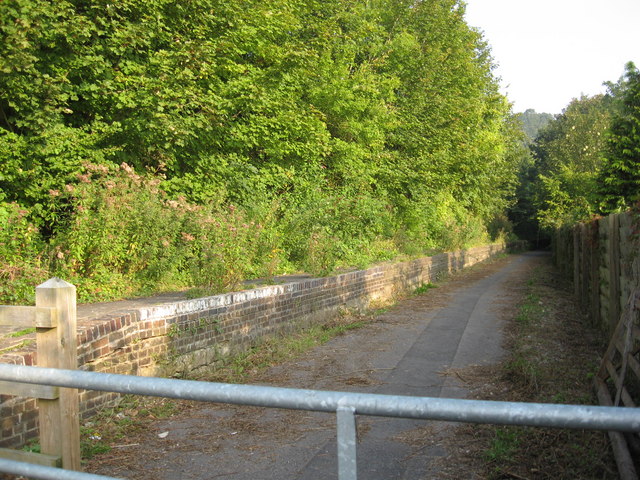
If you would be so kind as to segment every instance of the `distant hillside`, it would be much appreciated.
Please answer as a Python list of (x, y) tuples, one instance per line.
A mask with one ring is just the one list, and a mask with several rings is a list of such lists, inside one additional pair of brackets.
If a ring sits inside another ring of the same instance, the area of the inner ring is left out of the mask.
[(530, 142), (534, 140), (541, 129), (547, 125), (550, 121), (554, 119), (554, 115), (547, 113), (538, 113), (533, 109), (527, 109), (521, 116), (524, 131), (526, 134)]

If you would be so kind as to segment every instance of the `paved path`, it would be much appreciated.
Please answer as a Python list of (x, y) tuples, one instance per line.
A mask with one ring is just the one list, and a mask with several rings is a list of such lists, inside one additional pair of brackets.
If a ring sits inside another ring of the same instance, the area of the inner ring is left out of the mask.
[[(527, 274), (542, 258), (541, 254), (531, 253), (501, 259), (458, 275), (440, 287), (398, 303), (366, 327), (334, 339), (294, 361), (272, 368), (260, 383), (282, 386), (423, 396), (466, 397), (467, 391), (455, 375), (445, 375), (447, 371), (472, 365), (496, 363), (503, 356), (501, 326), (517, 300), (513, 288), (526, 282)], [(114, 450), (113, 459), (103, 458), (94, 470), (101, 473), (133, 478), (177, 480), (222, 478), (236, 480), (277, 479), (336, 479), (335, 416), (321, 413), (284, 411), (246, 407), (199, 405), (183, 415), (158, 423), (142, 437), (139, 445)], [(447, 452), (434, 440), (447, 435), (448, 425), (444, 423), (359, 416), (358, 472), (362, 479), (401, 479), (438, 478), (438, 459), (446, 459)], [(164, 439), (158, 438), (158, 432), (170, 432)]]

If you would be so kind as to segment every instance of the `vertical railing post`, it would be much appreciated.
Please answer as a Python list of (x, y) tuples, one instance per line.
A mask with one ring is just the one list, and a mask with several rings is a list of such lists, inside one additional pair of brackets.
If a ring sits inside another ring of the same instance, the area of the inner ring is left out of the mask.
[[(76, 287), (56, 277), (36, 287), (36, 306), (54, 308), (58, 311), (58, 328), (36, 328), (37, 350), (37, 362), (39, 366), (68, 369), (77, 369)], [(79, 410), (77, 389), (61, 388), (59, 398), (54, 400), (39, 399), (40, 440), (42, 453), (61, 456), (63, 468), (70, 470), (80, 470), (80, 460)]]
[(339, 407), (336, 412), (337, 418), (337, 438), (338, 460), (338, 476), (339, 480), (357, 480), (357, 460), (356, 456), (357, 444), (357, 434), (355, 412), (354, 407)]

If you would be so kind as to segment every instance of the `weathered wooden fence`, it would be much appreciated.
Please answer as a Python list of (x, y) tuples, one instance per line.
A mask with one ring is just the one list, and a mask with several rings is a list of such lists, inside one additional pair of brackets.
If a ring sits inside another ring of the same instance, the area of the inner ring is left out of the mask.
[[(639, 238), (640, 216), (637, 212), (629, 211), (579, 224), (571, 229), (564, 229), (557, 231), (553, 242), (555, 263), (563, 273), (573, 279), (575, 295), (593, 323), (602, 329), (609, 344), (600, 368), (594, 379), (599, 403), (608, 406), (622, 406), (635, 409), (640, 403), (640, 243)], [(609, 432), (611, 443), (616, 459), (620, 478), (624, 480), (637, 480), (637, 471), (640, 466), (637, 453), (640, 449), (640, 435)]]
[(637, 230), (640, 219), (632, 212), (625, 212), (579, 224), (575, 227), (558, 230), (553, 241), (553, 251), (555, 263), (563, 274), (573, 279), (575, 294), (583, 308), (589, 314), (591, 321), (609, 334), (613, 333), (625, 305), (633, 289), (640, 285), (640, 256)]
[[(36, 288), (36, 306), (0, 306), (0, 325), (18, 326), (22, 328), (35, 328), (36, 335), (38, 366), (57, 368), (77, 369), (76, 312), (76, 287), (58, 278), (53, 278)], [(34, 398), (38, 399), (41, 454), (0, 448), (0, 458), (15, 460), (49, 466), (60, 466), (69, 470), (80, 470), (79, 406), (77, 389), (62, 388), (21, 383), (0, 382), (0, 390), (3, 394)]]

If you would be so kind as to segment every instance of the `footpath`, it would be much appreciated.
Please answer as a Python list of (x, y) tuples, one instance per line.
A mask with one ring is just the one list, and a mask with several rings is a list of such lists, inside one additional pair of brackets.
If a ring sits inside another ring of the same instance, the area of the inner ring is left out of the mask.
[[(469, 393), (457, 372), (471, 366), (496, 364), (502, 356), (502, 328), (507, 318), (515, 312), (518, 299), (517, 286), (525, 284), (531, 271), (545, 253), (528, 253), (501, 258), (457, 274), (438, 287), (399, 302), (364, 327), (347, 333), (311, 350), (295, 360), (271, 368), (257, 380), (262, 385), (404, 395), (463, 398)], [(234, 480), (278, 479), (337, 479), (335, 415), (226, 405), (196, 404), (177, 416), (156, 422), (147, 430), (89, 463), (87, 471), (133, 479), (186, 480), (223, 478)], [(439, 473), (456, 458), (450, 458), (443, 440), (450, 434), (451, 424), (435, 422), (360, 416), (358, 420), (358, 471), (360, 478), (375, 479), (443, 478)]]

